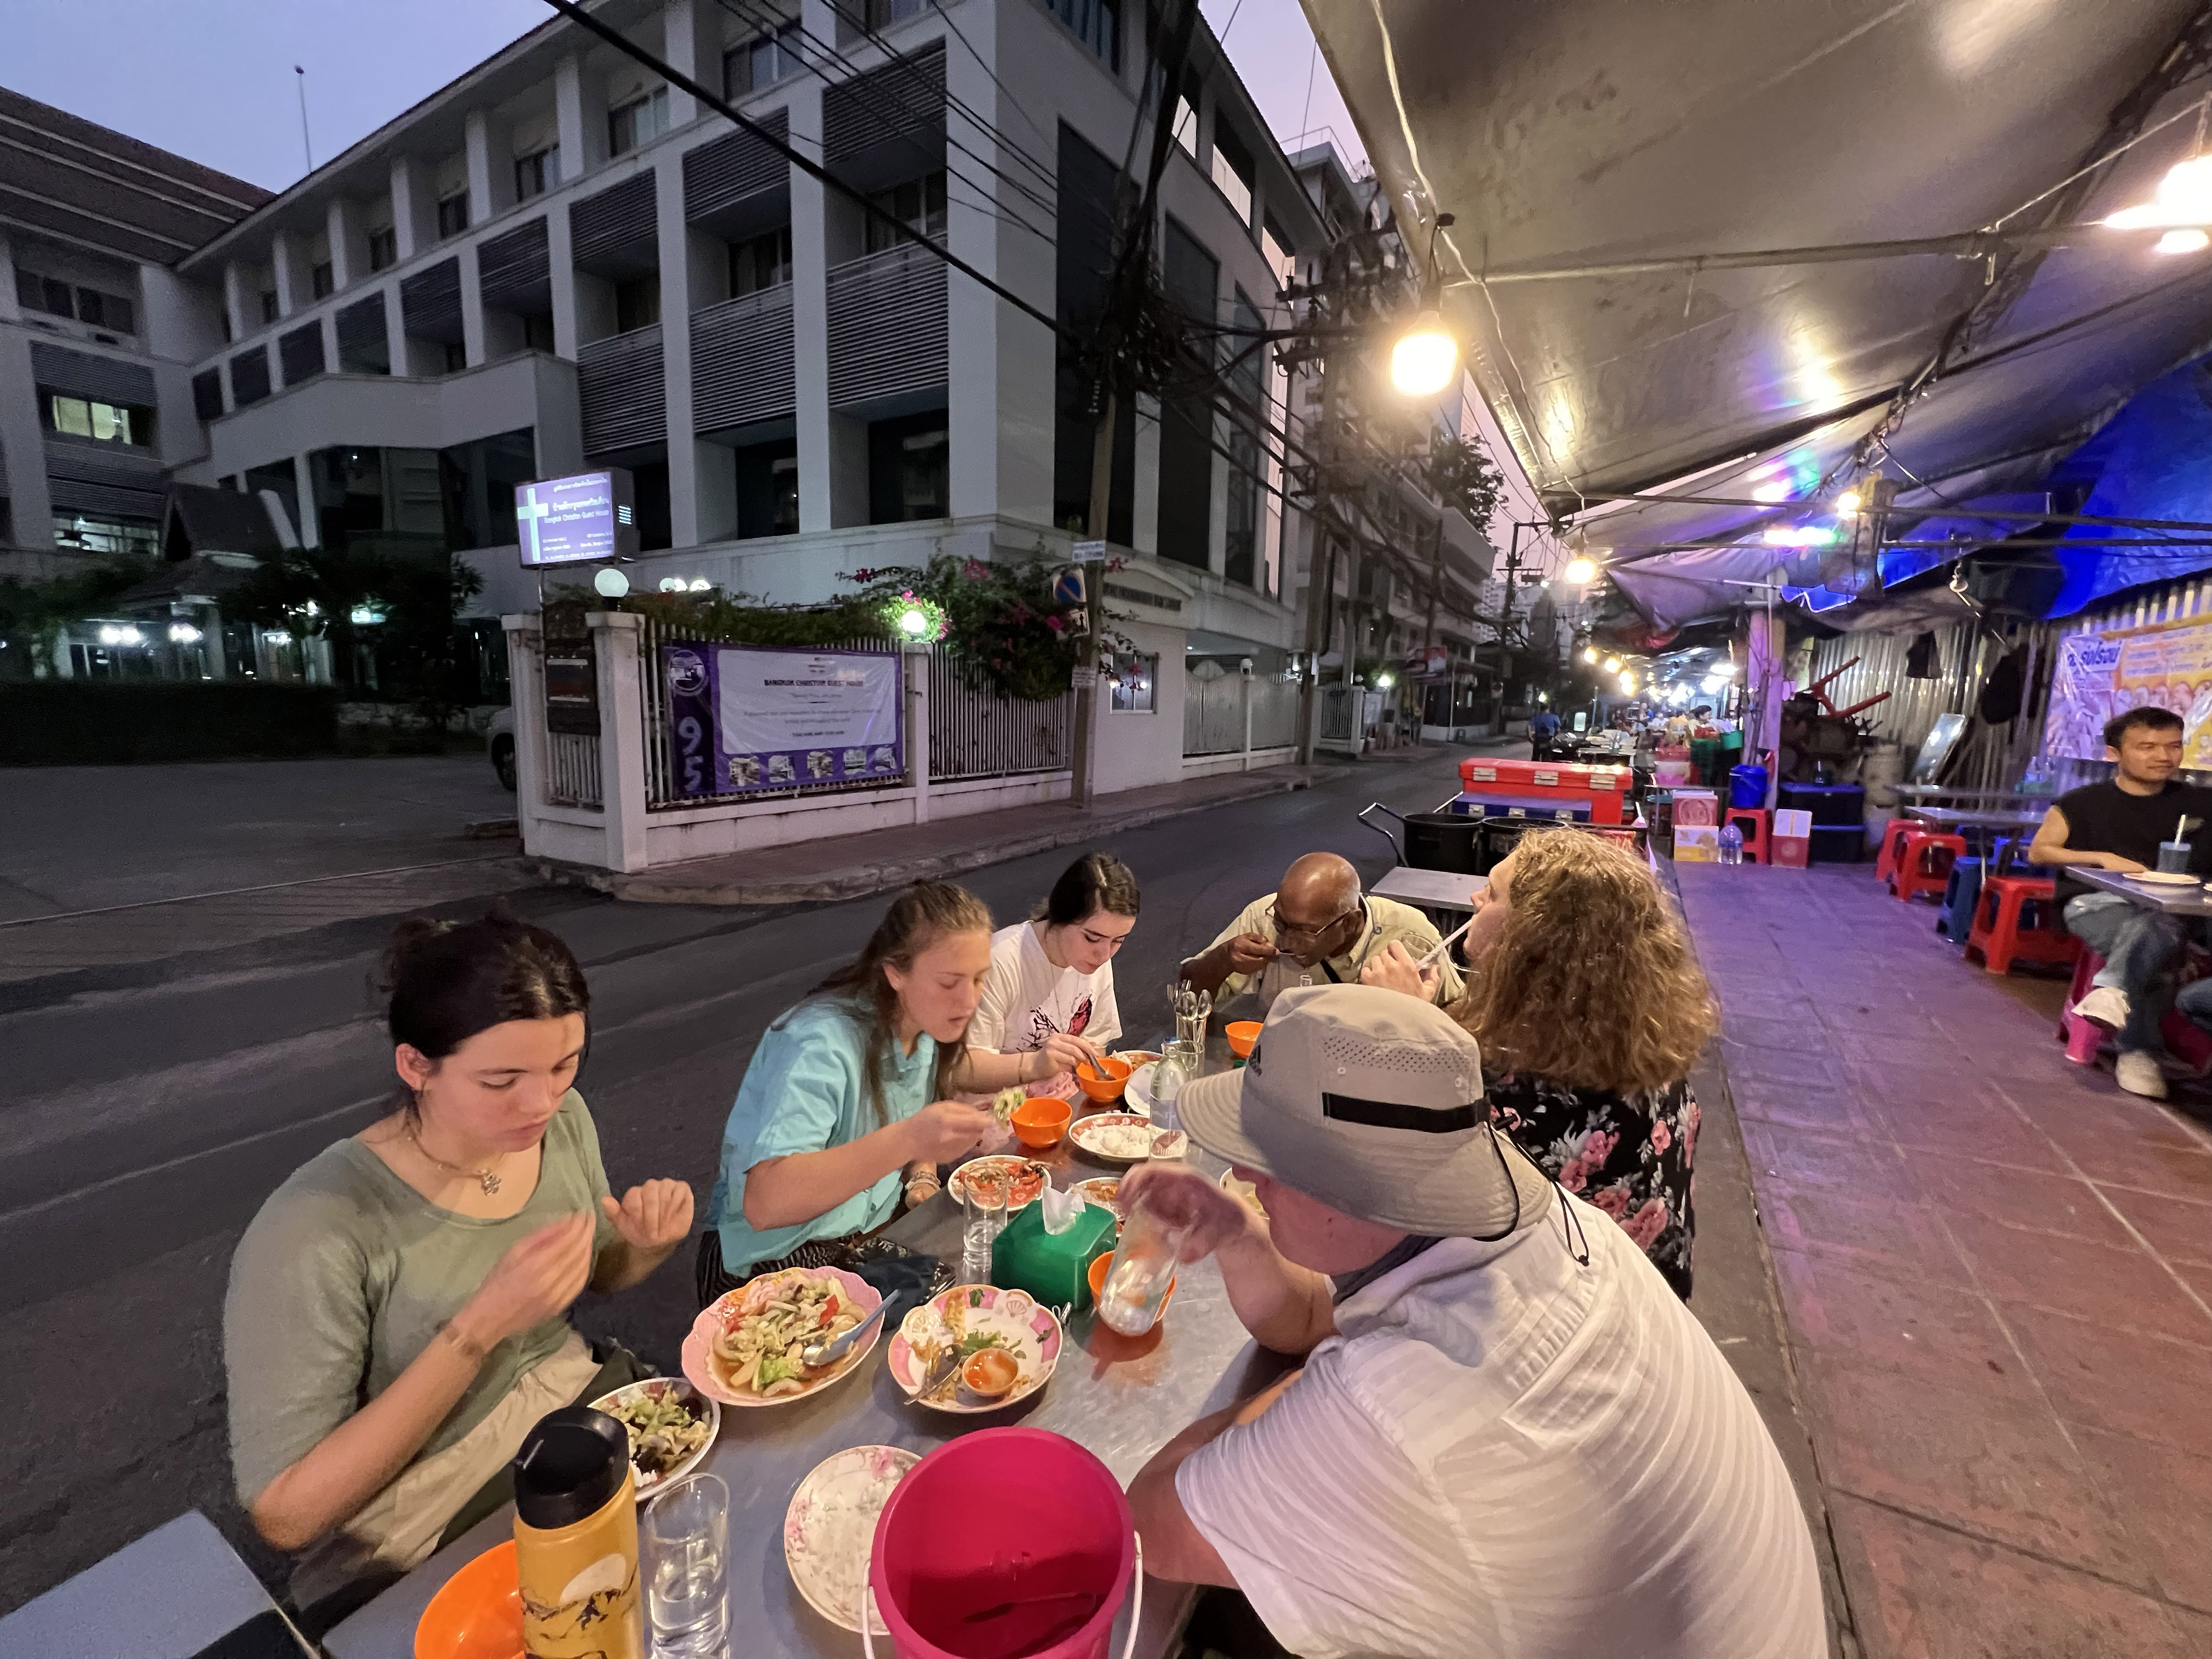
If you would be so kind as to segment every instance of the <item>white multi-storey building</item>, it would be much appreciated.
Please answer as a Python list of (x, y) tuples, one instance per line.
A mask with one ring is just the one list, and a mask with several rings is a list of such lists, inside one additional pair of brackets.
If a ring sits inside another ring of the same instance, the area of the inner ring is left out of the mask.
[[(193, 365), (190, 382), (206, 446), (177, 476), (268, 495), (309, 547), (361, 535), (445, 540), (483, 570), (487, 615), (535, 607), (514, 550), (513, 484), (607, 464), (634, 472), (647, 556), (629, 574), (645, 589), (674, 576), (785, 603), (830, 597), (842, 571), (922, 562), (937, 551), (988, 557), (1064, 552), (1090, 499), (1093, 428), (1052, 333), (586, 30), (558, 20), (522, 39), (196, 249), (177, 266), (226, 331)], [(595, 12), (683, 75), (716, 86), (748, 117), (1041, 310), (1079, 323), (1102, 295), (1113, 195), (1151, 65), (1140, 17), (1111, 0), (807, 0), (791, 15), (763, 0), (606, 0)], [(1270, 507), (1268, 468), (1208, 405), (1126, 411), (1108, 538), (1128, 556), (1106, 594), (1152, 650), (1227, 657), (1295, 648), (1299, 634), (1282, 585), (1285, 514)], [(1267, 315), (1288, 264), (1323, 234), (1317, 214), (1212, 39), (1201, 29), (1176, 109), (1177, 144), (1159, 191), (1158, 244), (1170, 294), (1225, 321)]]

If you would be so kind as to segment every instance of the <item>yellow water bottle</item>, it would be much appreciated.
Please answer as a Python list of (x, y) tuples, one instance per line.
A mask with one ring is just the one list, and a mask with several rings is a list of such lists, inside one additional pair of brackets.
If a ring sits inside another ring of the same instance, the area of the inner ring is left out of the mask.
[(514, 1461), (517, 1562), (525, 1617), (525, 1647), (531, 1659), (646, 1659), (635, 1493), (627, 1428), (612, 1418), (587, 1407), (568, 1407), (547, 1414), (529, 1431)]

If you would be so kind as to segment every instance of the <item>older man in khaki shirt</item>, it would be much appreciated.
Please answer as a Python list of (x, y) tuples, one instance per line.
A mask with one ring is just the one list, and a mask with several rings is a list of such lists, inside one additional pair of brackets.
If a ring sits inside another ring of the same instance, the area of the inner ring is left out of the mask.
[[(1363, 968), (1396, 942), (1418, 963), (1440, 944), (1440, 934), (1420, 911), (1385, 898), (1364, 896), (1359, 874), (1347, 860), (1333, 854), (1311, 854), (1292, 863), (1274, 894), (1255, 900), (1243, 909), (1206, 951), (1182, 963), (1179, 976), (1194, 989), (1212, 992), (1218, 1003), (1250, 991), (1257, 995), (1261, 1018), (1282, 991), (1302, 985), (1359, 982)], [(1438, 1005), (1449, 1006), (1463, 994), (1462, 980), (1447, 952), (1434, 963), (1433, 995)]]

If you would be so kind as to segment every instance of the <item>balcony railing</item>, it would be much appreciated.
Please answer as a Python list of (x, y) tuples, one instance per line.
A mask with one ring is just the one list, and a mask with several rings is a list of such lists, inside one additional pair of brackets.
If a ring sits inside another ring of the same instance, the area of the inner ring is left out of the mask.
[(948, 375), (947, 276), (943, 262), (918, 245), (903, 244), (831, 267), (828, 273), (829, 400), (833, 408), (945, 386)]
[(795, 382), (791, 287), (785, 283), (694, 312), (690, 320), (695, 429), (712, 431), (792, 416), (795, 410)]

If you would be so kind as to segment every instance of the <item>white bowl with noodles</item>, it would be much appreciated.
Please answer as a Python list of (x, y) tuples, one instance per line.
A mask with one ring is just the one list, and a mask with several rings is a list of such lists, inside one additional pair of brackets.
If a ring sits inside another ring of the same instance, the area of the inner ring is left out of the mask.
[[(878, 1517), (896, 1486), (921, 1455), (902, 1448), (872, 1444), (839, 1450), (817, 1465), (801, 1480), (788, 1505), (783, 1528), (783, 1552), (793, 1583), (810, 1606), (836, 1626), (859, 1633), (857, 1608), (870, 1571), (873, 1536)], [(869, 1593), (869, 1626), (872, 1635), (890, 1635)]]
[[(879, 1323), (832, 1367), (816, 1376), (802, 1378), (799, 1388), (768, 1394), (736, 1381), (729, 1362), (717, 1356), (714, 1343), (748, 1316), (738, 1311), (754, 1299), (755, 1287), (802, 1293), (822, 1288), (862, 1319), (881, 1304), (881, 1293), (854, 1274), (842, 1269), (826, 1267), (784, 1269), (758, 1277), (718, 1298), (700, 1313), (682, 1346), (683, 1373), (702, 1394), (724, 1405), (749, 1408), (784, 1405), (811, 1398), (860, 1368), (882, 1334)], [(813, 1334), (793, 1328), (792, 1337), (803, 1341), (826, 1340), (827, 1327), (817, 1326)]]
[[(589, 1407), (615, 1417), (629, 1431), (635, 1493), (641, 1502), (694, 1471), (712, 1449), (720, 1427), (720, 1403), (684, 1378), (648, 1378), (619, 1388), (589, 1402)], [(673, 1397), (706, 1431), (691, 1450), (673, 1462), (650, 1452), (642, 1460), (640, 1431), (630, 1413), (651, 1401)]]

